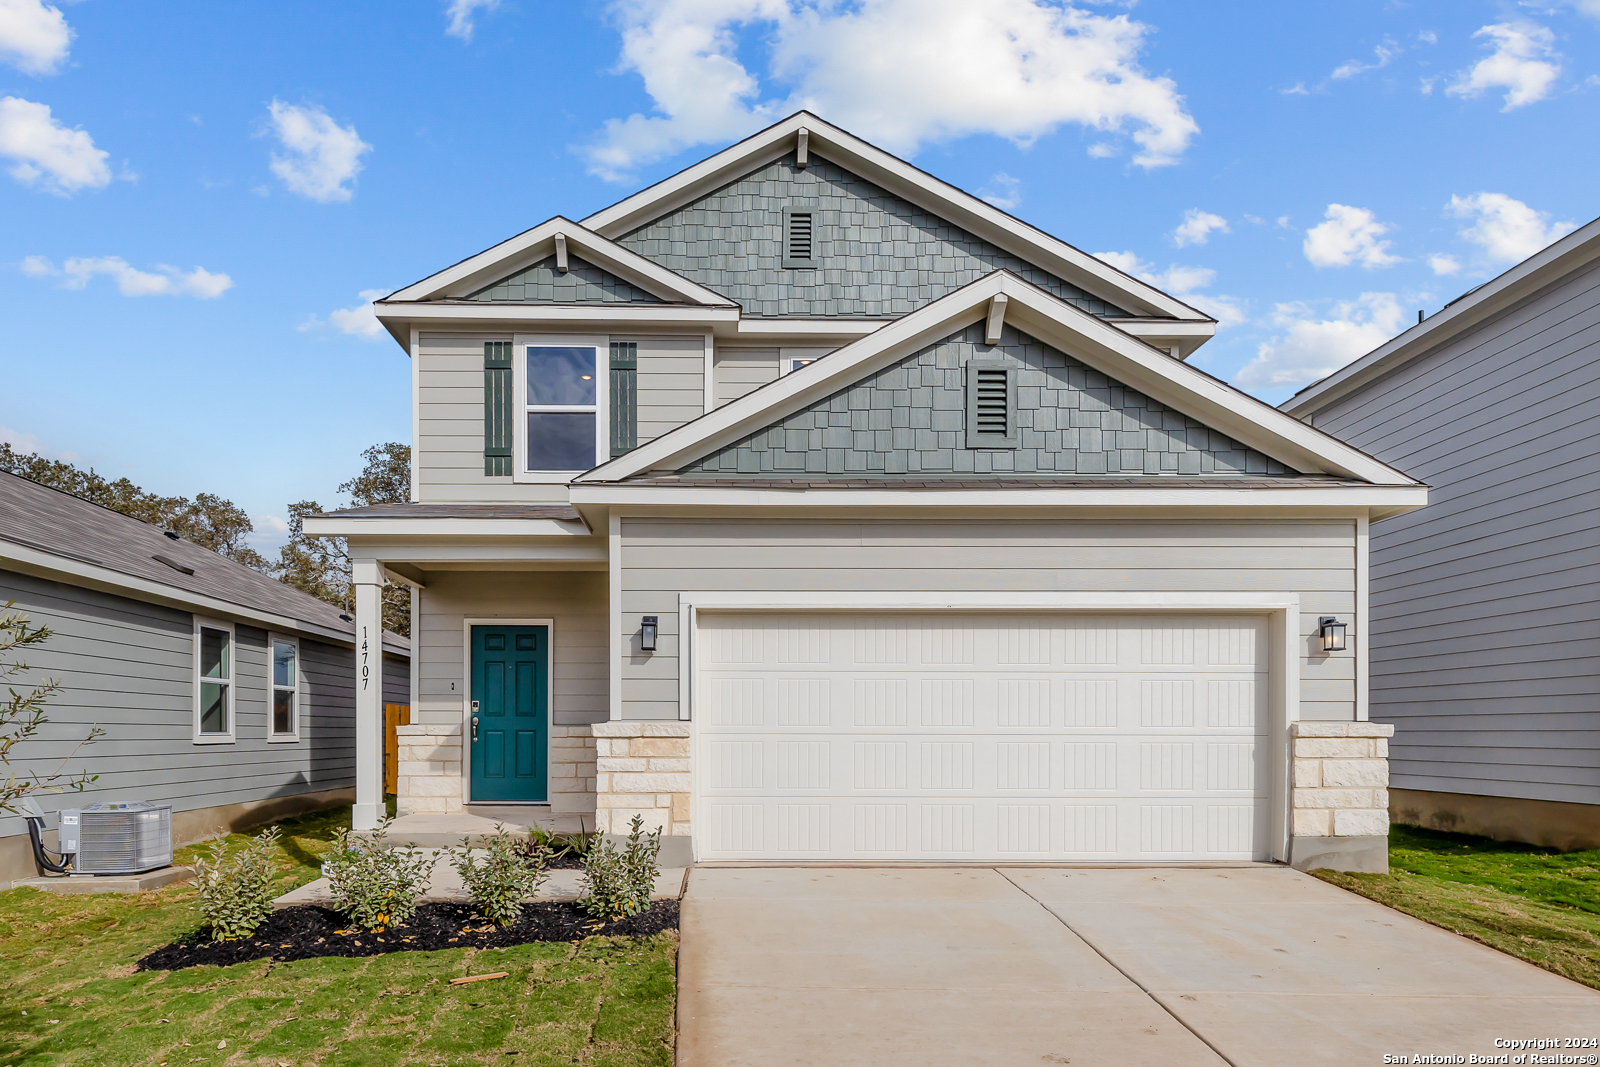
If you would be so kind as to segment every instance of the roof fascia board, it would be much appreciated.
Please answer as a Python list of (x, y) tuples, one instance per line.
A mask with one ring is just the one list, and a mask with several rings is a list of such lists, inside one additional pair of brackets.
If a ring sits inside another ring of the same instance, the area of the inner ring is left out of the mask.
[[(267, 629), (296, 632), (354, 648), (354, 635), (296, 618), (181, 589), (107, 568), (0, 540), (0, 563), (27, 573), (132, 599), (185, 610), (246, 620)], [(397, 644), (385, 636), (385, 646), (409, 655), (409, 646)]]
[(1352, 363), (1304, 389), (1280, 405), (1280, 409), (1300, 418), (1314, 413), (1372, 381), (1448, 343), (1494, 315), (1590, 263), (1600, 258), (1600, 219), (1597, 219), (1519, 264)]
[(620, 479), (649, 470), (680, 467), (682, 463), (710, 452), (859, 380), (866, 372), (945, 337), (987, 314), (988, 300), (999, 292), (1004, 274), (996, 271), (830, 354), (829, 358), (812, 362), (576, 478), (575, 483)]
[(1113, 377), (1303, 472), (1338, 474), (1380, 484), (1415, 485), (1416, 481), (1318, 430), (1126, 334), (1118, 328), (1006, 272), (996, 271), (831, 354), (579, 477), (574, 484), (616, 480), (656, 469), (675, 469), (857, 381), (869, 373), (986, 315), (989, 299), (1002, 293), (1008, 296), (1008, 317), (1025, 332), (1097, 367)]
[(553, 254), (557, 234), (564, 237), (570, 251), (665, 300), (714, 306), (733, 306), (730, 300), (564, 217), (557, 216), (537, 226), (384, 298), (386, 303), (461, 297)]
[(375, 537), (450, 536), (484, 537), (488, 536), (554, 538), (563, 540), (591, 536), (590, 531), (579, 520), (433, 517), (348, 518), (309, 517), (304, 520), (304, 532), (311, 536), (331, 536), (351, 538)]
[(1209, 316), (1133, 277), (858, 138), (804, 110), (628, 198), (583, 219), (584, 225), (609, 238), (619, 237), (791, 151), (800, 128), (808, 129), (810, 153), (832, 160), (901, 197), (959, 225), (1008, 252), (1077, 284), (1093, 295), (1144, 314), (1210, 322)]
[(1193, 487), (1020, 489), (776, 489), (651, 486), (611, 483), (572, 486), (574, 506), (618, 508), (647, 507), (820, 509), (825, 508), (919, 508), (940, 509), (1129, 507), (1134, 508), (1275, 508), (1304, 507), (1408, 510), (1426, 505), (1428, 488), (1420, 485), (1390, 485), (1230, 489), (1225, 486), (1198, 488)]
[(608, 558), (609, 539), (603, 536), (568, 542), (531, 542), (527, 539), (480, 536), (429, 537), (412, 535), (405, 537), (364, 537), (351, 539), (351, 548), (361, 556), (387, 563), (395, 562), (415, 564), (425, 569), (432, 563), (455, 562), (549, 563), (554, 564), (593, 563), (603, 564)]
[(896, 320), (833, 319), (774, 318), (740, 318), (736, 329), (737, 335), (766, 338), (792, 336), (809, 337), (858, 338), (872, 333)]
[(1013, 294), (1011, 318), (1025, 332), (1093, 365), (1107, 374), (1296, 469), (1307, 473), (1336, 474), (1380, 484), (1415, 485), (1415, 480), (1370, 456), (1193, 367), (1123, 333), (1114, 326), (1056, 298), (1019, 279), (1007, 277)]
[(565, 305), (469, 304), (411, 304), (395, 306), (378, 303), (375, 307), (377, 318), (392, 330), (413, 324), (472, 322), (486, 323), (495, 322), (517, 323), (548, 322), (566, 326), (578, 323), (614, 324), (631, 326), (702, 324), (739, 321), (738, 307), (701, 307), (678, 305), (619, 304)]

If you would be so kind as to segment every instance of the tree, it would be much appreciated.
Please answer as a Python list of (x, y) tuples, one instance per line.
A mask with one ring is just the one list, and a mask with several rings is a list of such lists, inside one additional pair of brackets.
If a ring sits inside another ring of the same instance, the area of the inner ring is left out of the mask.
[(110, 482), (92, 468), (85, 470), (65, 461), (47, 459), (35, 453), (24, 455), (14, 451), (8, 443), (0, 442), (0, 469), (178, 534), (187, 540), (262, 572), (270, 571), (272, 565), (265, 557), (245, 543), (254, 526), (243, 510), (225, 498), (209, 493), (198, 493), (193, 499), (149, 493), (125, 477)]
[[(66, 761), (82, 747), (103, 734), (103, 730), (95, 727), (66, 757), (53, 773), (42, 776), (36, 772), (21, 777), (10, 769), (12, 749), (21, 742), (33, 738), (47, 721), (44, 710), (45, 699), (61, 688), (60, 680), (48, 679), (24, 692), (8, 687), (6, 699), (0, 703), (0, 762), (6, 765), (6, 776), (0, 787), (0, 813), (20, 814), (22, 798), (37, 792), (58, 788)], [(19, 659), (7, 662), (16, 651), (43, 644), (53, 633), (46, 627), (30, 627), (26, 615), (13, 610), (15, 602), (9, 602), (0, 609), (0, 680), (25, 672), (28, 665)], [(97, 777), (85, 774), (65, 782), (64, 786), (81, 790)]]
[[(290, 539), (281, 551), (273, 573), (281, 581), (347, 611), (354, 611), (351, 563), (345, 538), (309, 537), (304, 532), (304, 518), (322, 513), (321, 504), (307, 499), (289, 506)], [(396, 441), (364, 449), (365, 466), (360, 474), (338, 486), (338, 492), (350, 495), (350, 506), (358, 507), (410, 501), (410, 447)], [(392, 584), (382, 589), (383, 628), (402, 635), (410, 636), (410, 588)]]

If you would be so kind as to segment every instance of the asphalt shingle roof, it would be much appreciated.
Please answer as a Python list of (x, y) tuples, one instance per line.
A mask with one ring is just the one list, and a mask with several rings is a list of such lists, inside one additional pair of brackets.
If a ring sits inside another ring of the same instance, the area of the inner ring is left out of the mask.
[[(340, 609), (189, 541), (170, 539), (161, 529), (63, 492), (0, 471), (0, 540), (171, 587), (179, 597), (185, 593), (208, 597), (245, 608), (277, 614), (354, 639), (354, 624), (340, 619)], [(386, 644), (397, 651), (409, 651), (408, 639), (386, 632)], [(159, 555), (194, 571), (190, 575), (154, 558)]]

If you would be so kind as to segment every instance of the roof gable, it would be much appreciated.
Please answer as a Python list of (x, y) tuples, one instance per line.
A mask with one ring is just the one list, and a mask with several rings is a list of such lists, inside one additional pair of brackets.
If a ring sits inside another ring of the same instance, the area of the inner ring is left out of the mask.
[(619, 277), (576, 256), (569, 256), (566, 272), (559, 271), (556, 257), (552, 255), (496, 281), (467, 296), (467, 300), (491, 303), (663, 303), (660, 298)]
[[(999, 475), (1026, 474), (1176, 476), (1294, 475), (1285, 465), (1009, 326), (994, 346), (985, 343), (983, 324), (975, 323), (678, 470), (680, 476), (701, 479), (792, 474), (858, 476)], [(964, 420), (966, 402), (965, 365), (972, 359), (1015, 368), (1018, 446), (994, 451), (967, 447)]]
[(586, 227), (606, 237), (618, 240), (778, 159), (796, 157), (803, 130), (809, 162), (821, 158), (1030, 264), (1132, 315), (1210, 323), (1210, 317), (1175, 298), (937, 178), (806, 111), (800, 111), (733, 146), (582, 220)]
[(1362, 480), (1378, 485), (1413, 486), (1419, 484), (1395, 469), (1154, 348), (1117, 328), (1006, 272), (998, 270), (842, 348), (580, 476), (573, 484), (616, 482), (647, 472), (672, 473), (766, 428), (975, 323), (1002, 316), (1006, 324), (1104, 374), (1295, 471)]
[[(803, 169), (792, 154), (767, 162), (731, 182), (620, 237), (617, 243), (740, 304), (745, 317), (899, 317), (997, 269), (1006, 269), (1094, 315), (1128, 318), (1130, 312), (1010, 253), (943, 218), (813, 153)], [(816, 211), (817, 268), (800, 270), (783, 268), (785, 208), (802, 208)]]

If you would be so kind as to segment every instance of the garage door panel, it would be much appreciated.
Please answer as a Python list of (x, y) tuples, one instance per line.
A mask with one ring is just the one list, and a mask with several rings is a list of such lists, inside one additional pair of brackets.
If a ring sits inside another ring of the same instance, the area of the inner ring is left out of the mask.
[(703, 657), (696, 685), (698, 827), (703, 858), (916, 858), (1251, 859), (1264, 854), (1266, 841), (1266, 628), (1263, 620), (1224, 617), (916, 616), (707, 616), (701, 622)]

